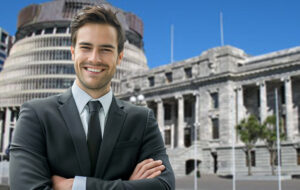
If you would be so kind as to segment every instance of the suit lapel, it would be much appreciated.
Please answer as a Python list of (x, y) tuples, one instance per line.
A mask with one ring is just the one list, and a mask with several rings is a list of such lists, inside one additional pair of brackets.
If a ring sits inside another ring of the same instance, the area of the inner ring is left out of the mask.
[(58, 109), (63, 117), (69, 131), (71, 135), (75, 148), (78, 161), (82, 174), (80, 175), (89, 176), (90, 176), (90, 163), (85, 133), (82, 124), (79, 113), (78, 113), (75, 101), (72, 95), (71, 89), (69, 89), (66, 93), (62, 94), (59, 100), (61, 104)]
[(107, 166), (112, 153), (114, 147), (116, 143), (120, 133), (126, 117), (126, 113), (121, 109), (117, 103), (116, 99), (113, 96), (113, 98), (110, 109), (109, 108), (108, 116), (105, 127), (103, 139), (98, 157), (97, 165), (96, 170), (95, 176), (102, 178), (104, 174), (105, 170)]

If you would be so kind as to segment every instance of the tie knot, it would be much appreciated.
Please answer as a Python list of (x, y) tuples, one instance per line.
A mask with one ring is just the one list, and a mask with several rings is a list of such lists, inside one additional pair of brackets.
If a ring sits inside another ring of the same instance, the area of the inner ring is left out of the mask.
[(98, 101), (89, 101), (87, 104), (89, 108), (89, 112), (91, 113), (92, 112), (99, 112), (99, 111), (102, 106), (100, 102)]

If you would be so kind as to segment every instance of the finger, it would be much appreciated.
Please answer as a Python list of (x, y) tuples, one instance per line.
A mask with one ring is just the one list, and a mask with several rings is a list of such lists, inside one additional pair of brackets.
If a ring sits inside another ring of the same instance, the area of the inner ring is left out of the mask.
[(157, 171), (153, 173), (149, 176), (146, 178), (149, 179), (154, 178), (160, 175), (161, 173), (161, 171)]
[(152, 157), (151, 159), (147, 159), (143, 161), (138, 164), (137, 165), (135, 169), (136, 173), (137, 172), (140, 170), (141, 170), (142, 167), (147, 164), (153, 162), (153, 161)]
[(165, 166), (163, 165), (159, 165), (161, 166), (158, 166), (154, 168), (150, 169), (145, 172), (144, 173), (141, 177), (141, 179), (145, 179), (152, 175), (153, 174), (159, 171), (162, 172), (165, 168)]
[(134, 178), (140, 177), (135, 175), (140, 171), (143, 166), (151, 162), (153, 162), (153, 159), (151, 158), (149, 159), (147, 159), (143, 161), (138, 164), (137, 165), (134, 170), (131, 176), (134, 176)]
[(143, 166), (142, 167), (138, 172), (137, 174), (138, 176), (142, 176), (146, 171), (159, 166), (162, 165), (162, 161), (160, 160), (156, 160), (158, 161), (153, 161), (149, 163), (148, 163)]

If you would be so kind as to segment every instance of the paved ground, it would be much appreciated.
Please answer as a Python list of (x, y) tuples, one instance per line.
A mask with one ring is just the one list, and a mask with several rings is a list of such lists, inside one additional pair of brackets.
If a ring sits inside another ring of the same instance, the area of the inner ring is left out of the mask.
[[(214, 175), (202, 175), (201, 178), (198, 178), (198, 190), (232, 190), (232, 179), (222, 178), (218, 177)], [(236, 181), (236, 190), (278, 190), (278, 182), (276, 181), (265, 181), (261, 180), (259, 181)], [(193, 176), (186, 176), (188, 177), (178, 178), (176, 180), (176, 190), (194, 190), (194, 180)], [(282, 190), (299, 190), (300, 188), (300, 179), (291, 179), (293, 180), (288, 180), (282, 181)]]

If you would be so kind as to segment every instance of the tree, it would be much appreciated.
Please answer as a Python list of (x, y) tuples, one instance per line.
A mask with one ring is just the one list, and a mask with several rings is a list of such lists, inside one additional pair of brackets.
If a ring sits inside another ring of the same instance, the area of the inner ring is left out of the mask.
[(251, 166), (251, 152), (260, 136), (262, 130), (262, 126), (256, 117), (257, 116), (251, 115), (246, 119), (244, 119), (236, 126), (237, 130), (237, 131), (240, 136), (241, 141), (245, 144), (245, 150), (244, 150), (247, 154), (248, 175), (252, 175)]
[[(276, 126), (276, 116), (274, 115), (272, 115), (267, 117), (262, 126), (262, 132), (261, 137), (265, 143), (266, 146), (270, 154), (271, 160), (272, 175), (275, 175), (275, 162), (277, 150), (276, 141), (277, 143)], [(284, 133), (282, 133), (283, 131), (283, 122), (284, 121), (280, 120), (279, 125), (280, 136), (280, 140), (285, 140), (286, 137)]]

